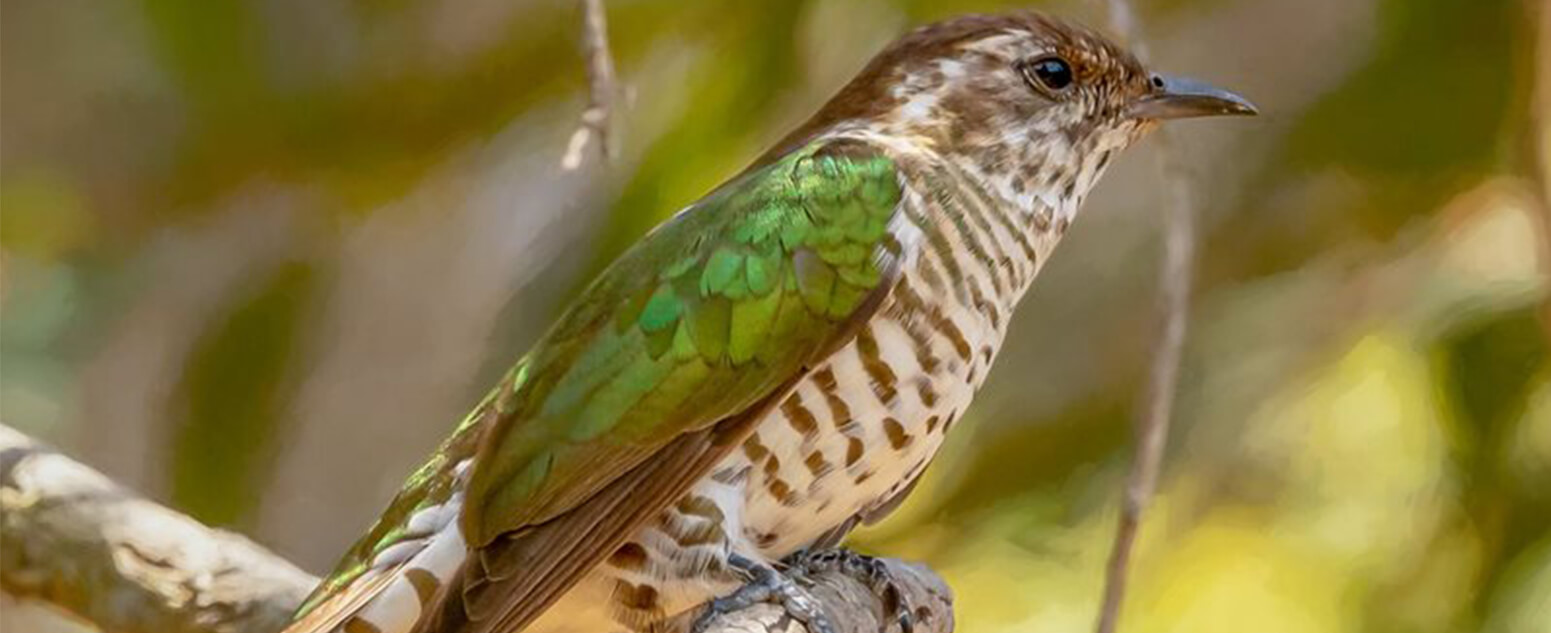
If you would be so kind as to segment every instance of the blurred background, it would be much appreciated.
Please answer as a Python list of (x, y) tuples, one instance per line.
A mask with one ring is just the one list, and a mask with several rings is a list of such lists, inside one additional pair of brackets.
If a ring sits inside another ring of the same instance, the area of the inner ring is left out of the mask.
[[(578, 2), (558, 0), (5, 0), (0, 18), (0, 419), (205, 522), (240, 530), (318, 574), (370, 523), (406, 476), (593, 273), (653, 225), (738, 170), (815, 108), (885, 43), (912, 25), (967, 11), (1039, 6), (1102, 26), (1098, 3), (930, 0), (606, 1), (623, 88), (616, 162), (565, 175), (558, 163), (586, 100)], [(1551, 632), (1551, 374), (1546, 156), (1551, 154), (1551, 13), (1541, 0), (1158, 0), (1136, 2), (1157, 68), (1211, 80), (1256, 100), (1261, 118), (1180, 123), (1174, 148), (1196, 179), (1202, 219), (1199, 281), (1176, 421), (1159, 496), (1146, 519), (1124, 631), (1239, 632)], [(962, 632), (1087, 631), (1096, 607), (1154, 326), (1160, 185), (1148, 143), (1114, 167), (1019, 312), (996, 372), (911, 502), (891, 520), (852, 539), (860, 548), (928, 562), (956, 589)]]

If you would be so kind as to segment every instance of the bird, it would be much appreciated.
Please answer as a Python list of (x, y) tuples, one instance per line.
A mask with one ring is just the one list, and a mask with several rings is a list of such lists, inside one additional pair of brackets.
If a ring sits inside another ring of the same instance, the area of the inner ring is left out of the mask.
[(811, 117), (741, 172), (647, 233), (601, 272), (402, 487), (387, 509), (302, 605), (286, 633), (652, 633), (703, 628), (708, 616), (756, 600), (778, 601), (814, 631), (829, 630), (826, 617), (790, 576), (791, 558), (833, 549), (853, 527), (878, 521), (907, 496), (988, 375), (1016, 308), (1113, 158), (1167, 120), (1258, 112), (1246, 98), (1201, 82), (1149, 72), (1136, 57), (1095, 31), (1043, 12), (965, 15), (917, 28), (888, 45)]

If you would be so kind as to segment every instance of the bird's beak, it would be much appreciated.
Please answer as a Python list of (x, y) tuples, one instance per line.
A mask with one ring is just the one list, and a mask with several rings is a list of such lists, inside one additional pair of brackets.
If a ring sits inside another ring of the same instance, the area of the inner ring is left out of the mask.
[(1152, 82), (1154, 90), (1131, 104), (1126, 112), (1130, 118), (1156, 120), (1228, 115), (1258, 115), (1258, 109), (1246, 99), (1236, 94), (1196, 80), (1154, 74)]

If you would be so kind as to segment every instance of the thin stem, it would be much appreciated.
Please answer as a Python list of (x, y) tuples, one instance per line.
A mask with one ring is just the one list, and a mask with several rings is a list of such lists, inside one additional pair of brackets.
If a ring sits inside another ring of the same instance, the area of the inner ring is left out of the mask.
[(595, 141), (604, 160), (612, 160), (613, 152), (610, 137), (614, 98), (617, 93), (615, 85), (615, 68), (610, 50), (605, 11), (602, 0), (583, 0), (584, 15), (583, 28), (583, 47), (585, 52), (589, 85), (588, 104), (581, 117), (580, 124), (572, 136), (561, 164), (564, 170), (571, 171), (581, 166), (587, 146)]
[[(1551, 268), (1551, 7), (1542, 0), (1524, 0), (1524, 8), (1533, 43), (1529, 66), (1532, 79), (1532, 93), (1530, 97), (1529, 134), (1524, 135), (1528, 145), (1527, 172), (1539, 209), (1537, 216), (1542, 232), (1540, 253), (1544, 267)], [(1551, 336), (1551, 298), (1542, 305), (1542, 325)]]
[[(1125, 597), (1131, 559), (1145, 510), (1155, 491), (1170, 427), (1182, 354), (1187, 334), (1195, 255), (1195, 203), (1190, 176), (1173, 157), (1171, 136), (1167, 130), (1159, 130), (1154, 137), (1159, 170), (1168, 190), (1163, 212), (1164, 230), (1163, 266), (1160, 271), (1160, 330), (1153, 353), (1149, 376), (1136, 419), (1137, 444), (1129, 472), (1111, 555), (1107, 565), (1103, 599), (1096, 627), (1098, 633), (1113, 633), (1117, 628)], [(1133, 50), (1140, 58), (1147, 58), (1146, 44), (1138, 35), (1133, 11), (1127, 0), (1107, 0), (1111, 29), (1129, 40)]]

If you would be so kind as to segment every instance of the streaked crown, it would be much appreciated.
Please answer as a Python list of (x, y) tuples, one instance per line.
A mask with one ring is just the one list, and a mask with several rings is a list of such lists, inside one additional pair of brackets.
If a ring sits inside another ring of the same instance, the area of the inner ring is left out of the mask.
[(1161, 119), (1212, 114), (1249, 114), (1254, 108), (1239, 97), (1192, 82), (1181, 82), (1148, 72), (1133, 55), (1091, 30), (1034, 11), (999, 15), (970, 15), (926, 26), (909, 33), (882, 51), (805, 125), (791, 135), (778, 151), (824, 134), (860, 130), (881, 134), (963, 164), (1015, 203), (1028, 207), (1036, 197), (1059, 209), (1071, 209), (1099, 177), (1114, 153), (1132, 144)]

